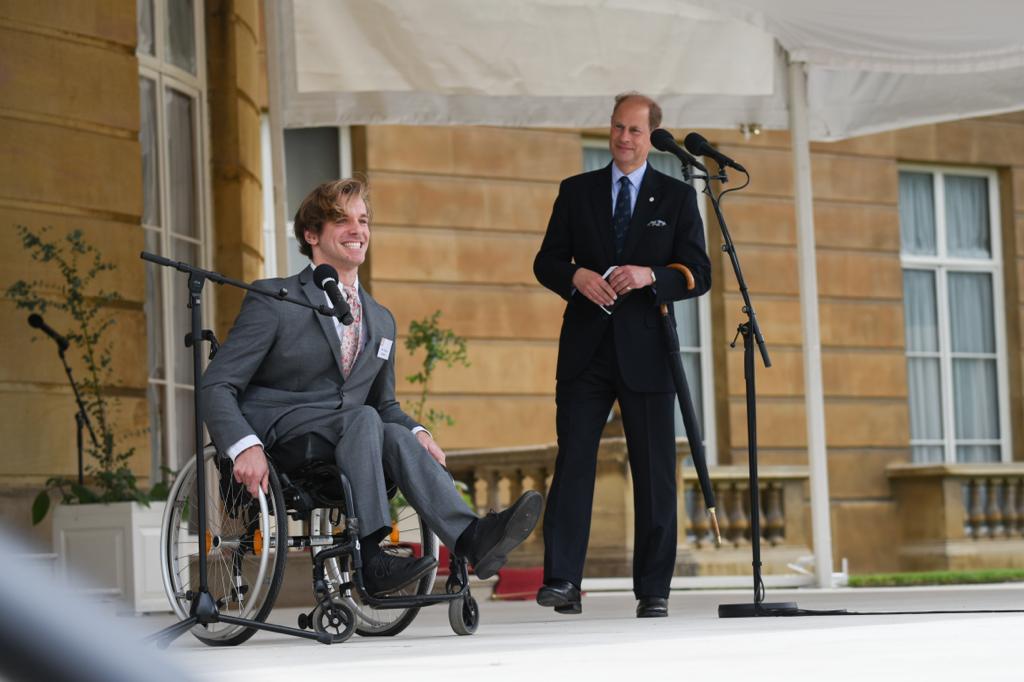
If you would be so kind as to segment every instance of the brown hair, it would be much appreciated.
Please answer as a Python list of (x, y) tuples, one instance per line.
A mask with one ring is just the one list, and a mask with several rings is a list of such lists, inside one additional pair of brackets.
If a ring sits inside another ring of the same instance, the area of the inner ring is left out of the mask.
[(635, 91), (630, 91), (616, 95), (612, 115), (613, 117), (620, 105), (625, 101), (635, 99), (647, 105), (649, 109), (649, 124), (652, 131), (660, 126), (662, 121), (662, 110), (659, 104), (650, 97)]
[(312, 259), (312, 248), (305, 238), (306, 230), (319, 235), (325, 222), (338, 222), (346, 213), (346, 207), (354, 198), (361, 198), (366, 205), (368, 213), (372, 215), (369, 198), (369, 189), (366, 181), (356, 178), (350, 178), (325, 182), (313, 189), (301, 203), (294, 217), (294, 233), (298, 241), (300, 253)]

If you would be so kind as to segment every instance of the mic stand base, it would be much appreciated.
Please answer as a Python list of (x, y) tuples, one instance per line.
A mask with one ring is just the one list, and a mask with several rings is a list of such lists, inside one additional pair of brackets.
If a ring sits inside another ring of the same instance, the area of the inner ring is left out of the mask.
[(801, 611), (795, 602), (768, 602), (764, 603), (722, 604), (718, 606), (718, 618), (739, 618), (773, 616), (789, 616), (800, 615)]
[(144, 638), (143, 643), (155, 642), (160, 649), (167, 648), (170, 643), (196, 626), (223, 623), (250, 627), (256, 629), (294, 636), (318, 641), (324, 644), (332, 644), (332, 639), (330, 633), (303, 630), (269, 623), (220, 614), (212, 596), (207, 590), (201, 590), (194, 597), (191, 605), (189, 617)]

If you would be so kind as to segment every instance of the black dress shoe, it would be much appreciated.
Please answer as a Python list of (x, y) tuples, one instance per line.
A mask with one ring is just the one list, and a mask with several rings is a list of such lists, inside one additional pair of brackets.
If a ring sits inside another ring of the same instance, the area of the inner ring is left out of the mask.
[(556, 612), (566, 614), (578, 614), (582, 611), (580, 590), (569, 581), (551, 581), (543, 586), (537, 593), (536, 601), (540, 606), (553, 607)]
[(368, 593), (375, 597), (394, 592), (415, 582), (430, 572), (438, 564), (433, 557), (423, 557), (419, 558), (394, 556), (385, 552), (380, 552), (363, 564), (362, 571), (364, 585)]
[(467, 558), (474, 568), (475, 574), (482, 579), (486, 579), (494, 575), (507, 562), (507, 555), (530, 535), (539, 520), (542, 504), (542, 497), (537, 491), (527, 491), (509, 508), (499, 513), (492, 512), (477, 521), (467, 553)]
[(643, 618), (668, 617), (668, 599), (660, 597), (640, 597), (637, 605), (636, 614), (637, 618)]

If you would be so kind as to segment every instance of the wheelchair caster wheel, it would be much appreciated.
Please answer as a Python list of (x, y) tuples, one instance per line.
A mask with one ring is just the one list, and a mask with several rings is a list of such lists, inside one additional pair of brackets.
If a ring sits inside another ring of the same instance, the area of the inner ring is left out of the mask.
[(475, 633), (479, 624), (479, 609), (475, 598), (467, 594), (465, 597), (449, 602), (449, 622), (454, 632), (459, 635), (470, 635)]
[(355, 631), (356, 623), (356, 616), (349, 606), (338, 600), (333, 599), (328, 602), (319, 604), (313, 611), (310, 618), (311, 623), (315, 631), (329, 634), (331, 638), (331, 643), (335, 644), (347, 641)]
[(311, 624), (309, 615), (305, 613), (299, 613), (297, 620), (297, 624), (298, 628), (304, 630), (310, 628)]

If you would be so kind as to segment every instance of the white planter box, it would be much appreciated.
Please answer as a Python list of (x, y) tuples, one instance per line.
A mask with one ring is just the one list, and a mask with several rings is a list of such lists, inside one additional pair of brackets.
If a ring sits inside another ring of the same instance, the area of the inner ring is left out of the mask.
[(165, 502), (153, 502), (147, 507), (131, 502), (107, 504), (59, 505), (53, 512), (53, 545), (57, 558), (57, 577), (73, 587), (94, 595), (120, 600), (136, 613), (171, 610), (164, 591), (160, 566), (160, 532)]

